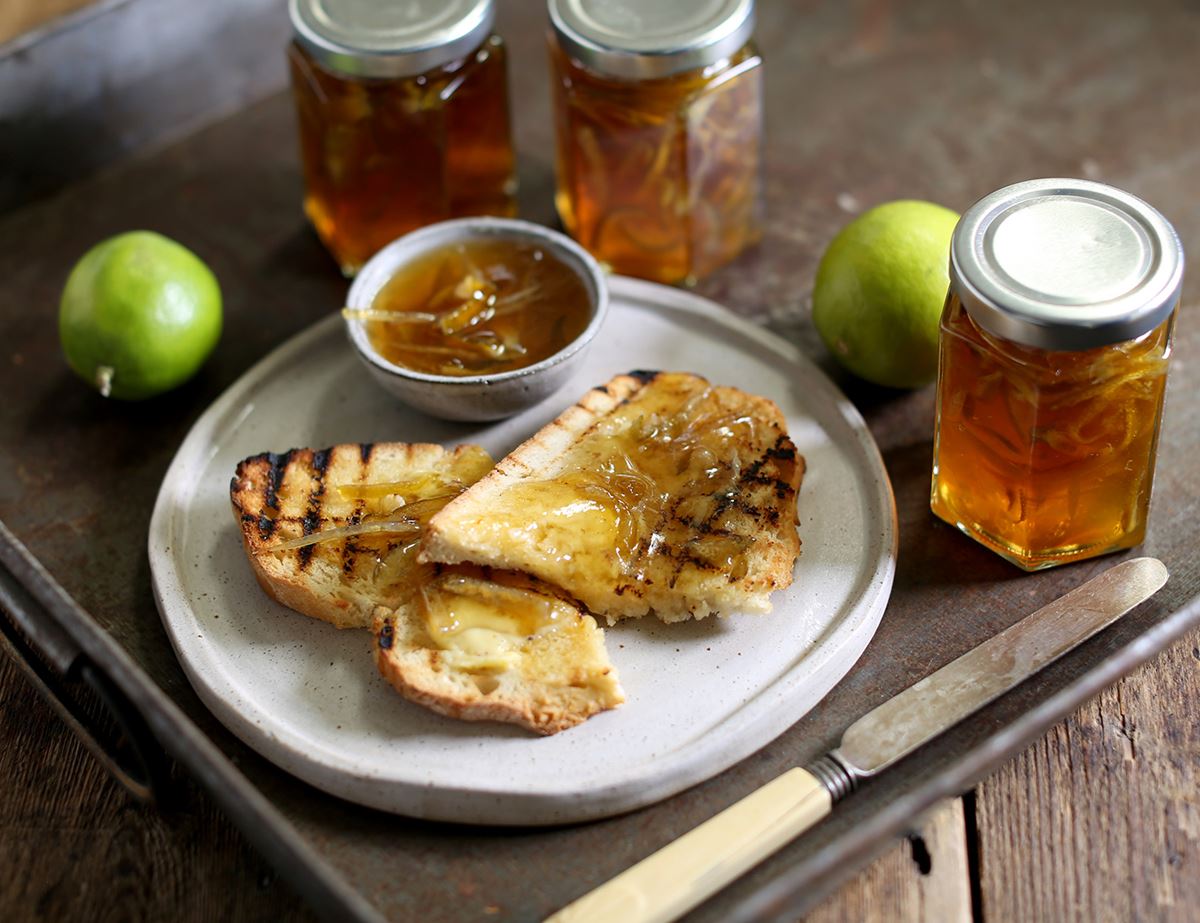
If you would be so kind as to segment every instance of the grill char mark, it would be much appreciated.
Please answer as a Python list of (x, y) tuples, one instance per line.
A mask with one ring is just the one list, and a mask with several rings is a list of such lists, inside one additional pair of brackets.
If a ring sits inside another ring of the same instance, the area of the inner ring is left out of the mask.
[[(355, 571), (359, 554), (368, 550), (349, 539), (343, 547), (342, 556), (342, 572), (347, 575), (352, 575)], [(359, 443), (359, 452), (361, 464), (360, 480), (366, 482), (371, 459), (375, 443)], [(366, 511), (366, 505), (364, 500), (355, 500), (355, 510), (349, 515), (349, 525), (356, 525), (362, 521)]]
[(352, 539), (348, 539), (344, 548), (342, 566), (342, 570), (345, 575), (349, 576), (353, 575), (355, 559), (357, 555), (362, 549), (354, 543)]
[(285, 470), (298, 450), (291, 449), (282, 454), (266, 453), (262, 457), (266, 459), (268, 465), (267, 482), (265, 492), (265, 505), (270, 509), (278, 511), (278, 491), (282, 483)]
[[(312, 456), (312, 469), (314, 484), (308, 499), (307, 508), (302, 525), (303, 535), (311, 535), (320, 525), (322, 517), (325, 488), (325, 476), (330, 460), (330, 451), (325, 449), (314, 452)], [(298, 557), (301, 571), (305, 569), (311, 561), (316, 545), (307, 545), (299, 549)]]
[[(778, 526), (781, 514), (776, 506), (760, 507), (752, 502), (748, 495), (753, 485), (769, 486), (780, 500), (795, 493), (790, 483), (775, 474), (779, 467), (778, 462), (795, 462), (796, 450), (786, 433), (780, 432), (771, 446), (742, 471), (734, 488), (718, 496), (712, 512), (701, 522), (686, 520), (677, 514), (677, 508), (684, 498), (677, 499), (660, 519), (657, 527), (660, 531), (668, 520), (678, 521), (702, 534), (735, 538), (743, 537), (715, 524), (725, 513), (733, 509), (754, 520), (765, 520), (770, 526)], [(686, 565), (690, 565), (701, 571), (716, 572), (720, 570), (687, 545), (676, 550), (665, 543), (659, 549), (673, 564), (668, 586), (674, 588)]]
[(275, 534), (279, 510), (278, 492), (283, 480), (285, 469), (297, 450), (291, 449), (284, 453), (263, 453), (246, 460), (244, 464), (261, 461), (266, 462), (266, 481), (263, 492), (264, 506), (258, 517), (258, 529), (261, 539), (265, 540), (270, 538)]

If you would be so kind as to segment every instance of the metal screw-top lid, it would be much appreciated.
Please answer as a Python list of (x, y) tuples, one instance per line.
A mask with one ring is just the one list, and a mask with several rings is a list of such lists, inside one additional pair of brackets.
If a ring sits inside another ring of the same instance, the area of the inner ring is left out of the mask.
[(289, 13), (297, 41), (324, 66), (339, 73), (360, 77), (400, 77), (418, 75), (467, 55), (483, 43), (491, 31), (495, 15), (493, 0), (349, 0), (289, 0)]
[(661, 77), (710, 64), (734, 54), (750, 39), (754, 26), (754, 0), (567, 0), (548, 0), (549, 14), (558, 39), (568, 55), (586, 67), (618, 78), (639, 79)]
[(1182, 247), (1174, 229), (1159, 212), (1135, 196), (1102, 183), (1070, 179), (1039, 179), (1008, 186), (981, 199), (964, 213), (953, 233), (950, 258), (950, 281), (972, 319), (990, 333), (1021, 344), (1051, 350), (1081, 350), (1134, 339), (1157, 327), (1169, 315), (1180, 295), (1184, 262)]

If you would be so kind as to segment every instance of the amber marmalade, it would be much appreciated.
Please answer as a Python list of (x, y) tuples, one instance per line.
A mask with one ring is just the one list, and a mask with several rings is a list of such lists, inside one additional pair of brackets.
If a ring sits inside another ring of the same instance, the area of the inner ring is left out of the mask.
[(1090, 180), (1037, 178), (987, 194), (963, 213), (950, 239), (950, 288), (942, 314), (931, 505), (936, 515), (1020, 567), (1035, 570), (1131, 547), (1145, 538), (1175, 314), (1183, 281), (1183, 251), (1173, 227), (1154, 208), (1126, 191)]
[(493, 34), (473, 53), (415, 76), (379, 78), (354, 77), (329, 70), (295, 42), (287, 52), (297, 110), (305, 187), (304, 209), (321, 239), (348, 276), (354, 273), (381, 247), (410, 230), (442, 219), (477, 214), (509, 216), (515, 214), (515, 163), (510, 137), (506, 77), (506, 49), (501, 39)]
[(1143, 541), (1168, 360), (1172, 317), (1136, 340), (1080, 351), (1048, 351), (1013, 343), (987, 333), (974, 323), (955, 294), (950, 295), (943, 317), (937, 458), (932, 506), (937, 516), (963, 528), (1026, 568), (1043, 567), (1099, 551), (1130, 547)]
[(433, 249), (401, 267), (376, 295), (369, 310), (349, 313), (363, 315), (372, 345), (386, 360), (419, 372), (457, 377), (510, 371), (531, 365), (553, 355), (577, 338), (591, 320), (591, 298), (579, 274), (546, 248), (530, 242), (496, 237), (461, 242)]
[(712, 65), (652, 79), (631, 80), (603, 75), (576, 62), (552, 38), (551, 47), (557, 127), (557, 209), (567, 231), (615, 272), (669, 283), (692, 282), (733, 259), (761, 236), (761, 193), (762, 60), (752, 43)]

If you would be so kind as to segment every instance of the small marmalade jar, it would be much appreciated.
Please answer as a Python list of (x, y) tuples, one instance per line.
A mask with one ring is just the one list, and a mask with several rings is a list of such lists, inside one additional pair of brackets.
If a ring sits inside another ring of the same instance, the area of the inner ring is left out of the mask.
[(493, 32), (493, 0), (407, 0), (403, 4), (377, 0), (289, 0), (294, 39), (287, 52), (297, 111), (305, 190), (304, 208), (313, 226), (346, 275), (353, 275), (381, 247), (414, 228), (449, 218), (478, 214), (508, 216), (515, 214), (516, 177), (510, 129), (505, 43)]
[(985, 197), (964, 214), (952, 236), (949, 293), (942, 320), (931, 504), (935, 514), (1022, 568), (1035, 570), (1135, 546), (1145, 535), (1176, 305), (1179, 299), (1184, 259), (1178, 236), (1164, 218), (1142, 200), (1102, 183), (1048, 178), (1016, 184)]
[(717, 0), (705, 4), (676, 0), (549, 0), (552, 31), (550, 54), (557, 129), (557, 211), (568, 233), (616, 272), (669, 283), (690, 283), (728, 262), (760, 238), (762, 215), (762, 60), (751, 39), (754, 22), (754, 0)]

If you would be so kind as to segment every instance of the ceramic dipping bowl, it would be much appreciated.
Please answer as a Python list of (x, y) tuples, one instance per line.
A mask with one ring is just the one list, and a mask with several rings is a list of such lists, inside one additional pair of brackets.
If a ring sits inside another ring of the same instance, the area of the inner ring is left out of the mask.
[(523, 368), (489, 374), (454, 376), (423, 373), (391, 362), (378, 353), (368, 337), (367, 320), (346, 318), (347, 332), (361, 361), (381, 387), (407, 404), (435, 417), (463, 421), (487, 421), (508, 417), (539, 403), (556, 392), (577, 370), (608, 313), (608, 293), (604, 273), (594, 258), (570, 238), (546, 227), (521, 220), (485, 217), (473, 217), (437, 223), (407, 234), (386, 246), (366, 263), (351, 285), (346, 304), (350, 309), (370, 309), (379, 291), (404, 265), (430, 251), (466, 241), (499, 237), (537, 244), (577, 273), (590, 300), (590, 319), (582, 333), (553, 355)]

